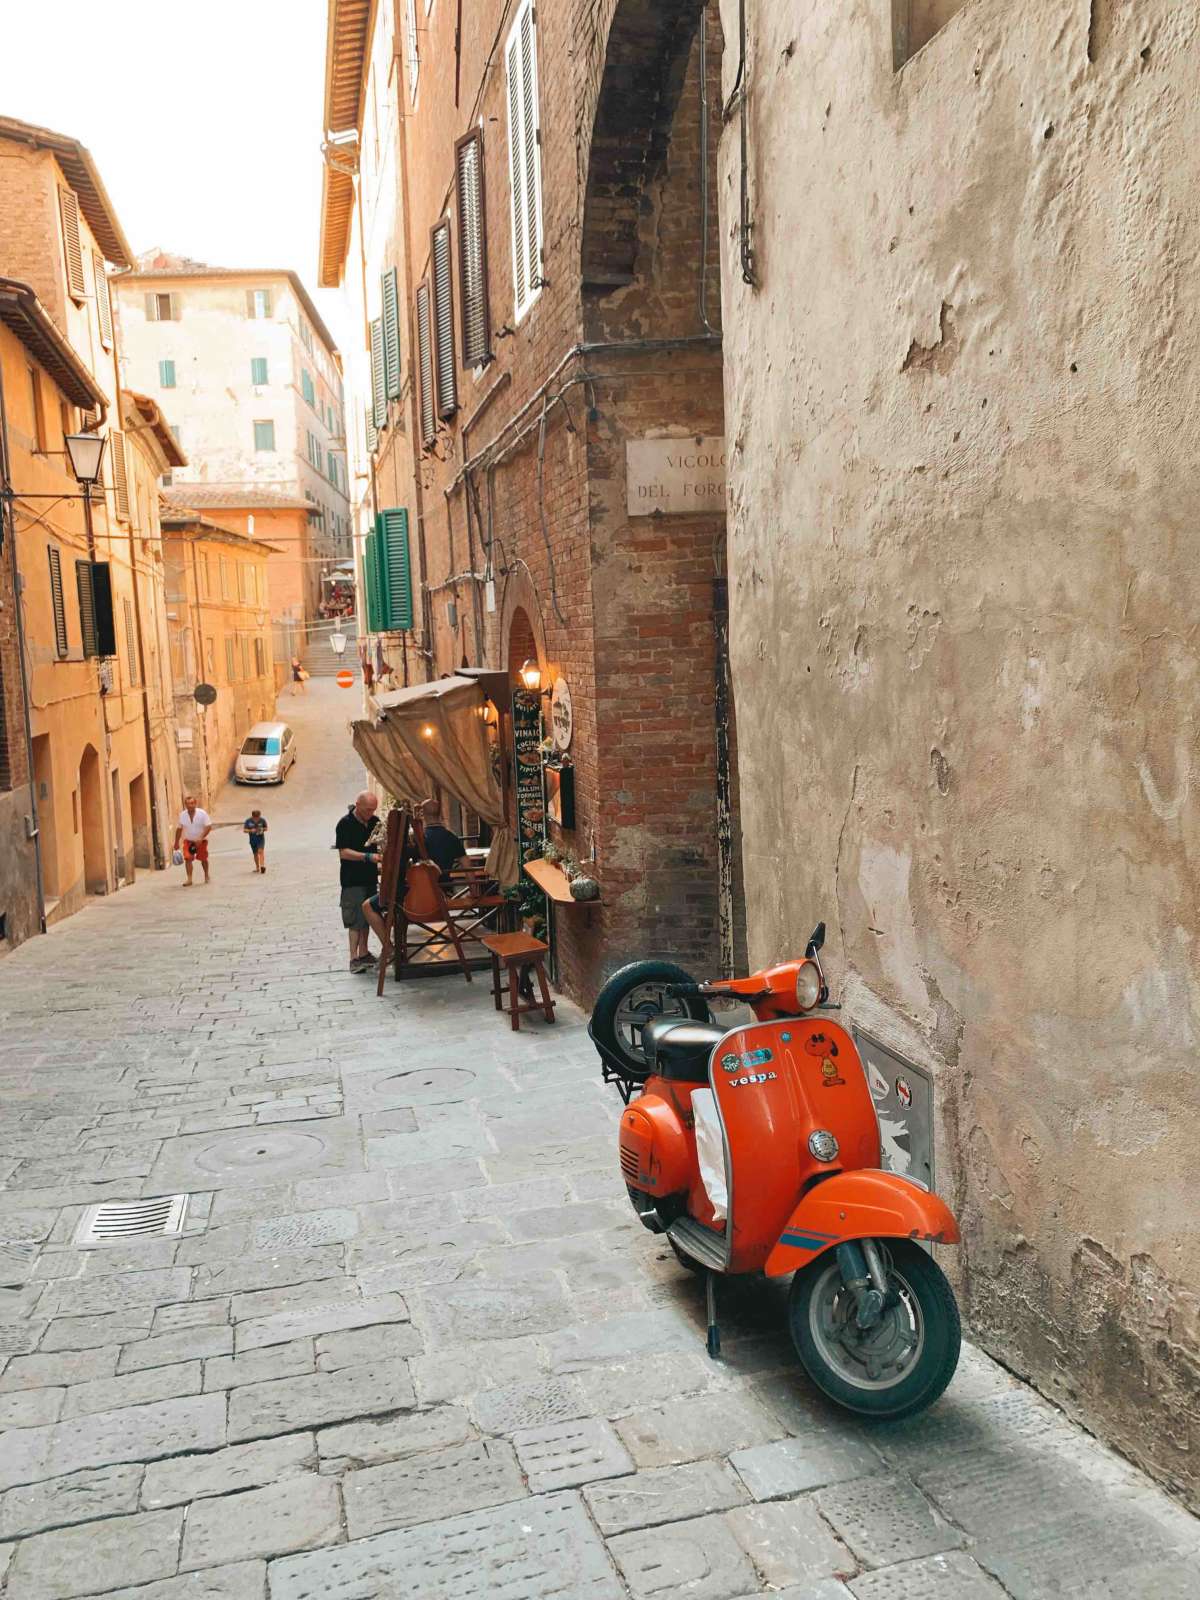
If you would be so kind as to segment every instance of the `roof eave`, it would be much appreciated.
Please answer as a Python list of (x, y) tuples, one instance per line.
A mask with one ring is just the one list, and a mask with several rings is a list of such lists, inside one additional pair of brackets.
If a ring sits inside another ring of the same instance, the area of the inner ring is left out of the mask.
[(43, 306), (31, 286), (19, 280), (0, 277), (0, 321), (4, 322), (51, 377), (68, 400), (84, 409), (107, 408), (106, 396)]
[(133, 267), (135, 258), (90, 151), (78, 141), (60, 133), (12, 118), (0, 117), (0, 138), (14, 139), (52, 152), (79, 199), (81, 209), (106, 259), (122, 267)]

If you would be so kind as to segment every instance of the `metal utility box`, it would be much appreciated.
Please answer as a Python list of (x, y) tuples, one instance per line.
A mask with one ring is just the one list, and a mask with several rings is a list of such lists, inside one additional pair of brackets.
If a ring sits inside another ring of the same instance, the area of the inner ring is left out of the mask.
[(928, 1071), (901, 1057), (860, 1029), (854, 1028), (852, 1033), (862, 1060), (880, 1128), (883, 1168), (911, 1178), (934, 1189), (933, 1101), (933, 1079)]

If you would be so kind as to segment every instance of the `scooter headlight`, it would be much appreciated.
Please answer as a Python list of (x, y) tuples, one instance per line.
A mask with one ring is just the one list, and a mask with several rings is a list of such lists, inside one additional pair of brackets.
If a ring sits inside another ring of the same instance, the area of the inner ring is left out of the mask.
[(796, 977), (796, 1003), (799, 1011), (807, 1011), (816, 1006), (820, 998), (821, 980), (815, 962), (805, 961), (798, 969)]
[(808, 1141), (809, 1151), (816, 1160), (824, 1162), (831, 1162), (837, 1158), (839, 1151), (838, 1141), (832, 1133), (826, 1130), (817, 1130), (810, 1134)]

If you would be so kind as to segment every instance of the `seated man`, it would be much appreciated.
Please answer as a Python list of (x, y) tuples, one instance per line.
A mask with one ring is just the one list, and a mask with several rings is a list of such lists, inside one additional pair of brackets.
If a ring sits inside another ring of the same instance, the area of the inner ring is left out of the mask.
[(428, 856), (439, 868), (443, 887), (449, 886), (451, 870), (468, 864), (465, 845), (462, 839), (444, 825), (440, 803), (434, 799), (424, 801), (421, 811), (424, 824), (425, 844)]

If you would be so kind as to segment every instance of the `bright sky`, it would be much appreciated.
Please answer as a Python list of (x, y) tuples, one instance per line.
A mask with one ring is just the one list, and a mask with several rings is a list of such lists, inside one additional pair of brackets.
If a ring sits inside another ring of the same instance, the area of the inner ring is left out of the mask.
[(159, 246), (215, 265), (289, 268), (299, 272), (341, 348), (352, 335), (339, 293), (315, 290), (319, 220), (326, 0), (75, 0), (0, 0), (4, 70), (0, 112), (73, 136), (90, 149), (135, 252)]

